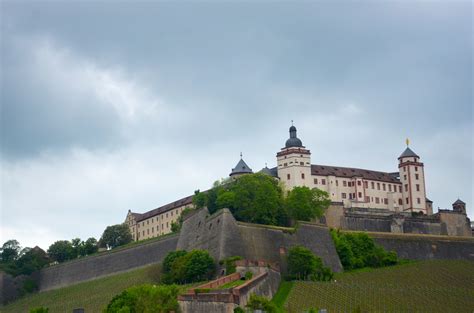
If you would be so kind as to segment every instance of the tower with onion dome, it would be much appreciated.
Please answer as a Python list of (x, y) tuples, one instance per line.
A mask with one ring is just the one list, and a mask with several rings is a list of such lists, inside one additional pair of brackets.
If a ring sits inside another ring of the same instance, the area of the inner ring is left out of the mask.
[(293, 124), (289, 129), (289, 138), (286, 142), (284, 147), (277, 153), (277, 170), (278, 176), (288, 190), (289, 190), (296, 186), (311, 186), (311, 155), (310, 150), (306, 149), (301, 140), (297, 136), (297, 129)]

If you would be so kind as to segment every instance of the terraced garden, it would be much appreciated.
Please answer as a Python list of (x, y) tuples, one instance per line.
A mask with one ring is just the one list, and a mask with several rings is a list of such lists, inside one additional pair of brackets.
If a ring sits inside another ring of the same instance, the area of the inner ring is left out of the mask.
[(438, 260), (419, 262), (366, 271), (338, 274), (333, 282), (294, 282), (284, 307), (289, 313), (304, 312), (311, 308), (324, 308), (330, 312), (474, 312), (474, 262), (458, 260)]

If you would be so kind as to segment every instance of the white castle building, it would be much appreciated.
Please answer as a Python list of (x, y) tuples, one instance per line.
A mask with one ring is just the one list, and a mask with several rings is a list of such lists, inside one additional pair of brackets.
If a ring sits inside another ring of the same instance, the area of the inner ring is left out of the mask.
[[(311, 164), (311, 153), (297, 136), (296, 126), (291, 126), (289, 130), (290, 136), (285, 145), (277, 154), (277, 167), (270, 169), (266, 167), (260, 171), (280, 179), (288, 189), (298, 186), (306, 186), (310, 188), (318, 188), (327, 192), (333, 202), (342, 202), (347, 207), (381, 208), (401, 212), (421, 212), (432, 215), (432, 202), (426, 198), (424, 166), (420, 161), (420, 157), (408, 147), (403, 152), (398, 158), (398, 171), (390, 173), (364, 169)], [(244, 161), (240, 160), (236, 167), (232, 171), (231, 176), (252, 172)]]
[[(289, 130), (289, 138), (286, 142), (284, 147), (276, 154), (277, 166), (273, 168), (264, 167), (260, 172), (270, 175), (283, 182), (286, 189), (289, 190), (296, 186), (306, 186), (310, 188), (318, 188), (327, 192), (333, 203), (340, 203), (345, 208), (379, 209), (399, 213), (422, 213), (426, 215), (432, 215), (432, 201), (426, 198), (424, 166), (417, 154), (407, 146), (398, 158), (398, 171), (390, 172), (384, 172), (365, 169), (311, 164), (311, 151), (305, 147), (297, 136), (297, 130), (295, 126), (291, 126)], [(159, 236), (171, 232), (171, 224), (178, 221), (180, 214), (184, 209), (193, 207), (192, 200), (193, 196), (189, 196), (142, 214), (136, 213), (129, 210), (125, 221), (129, 226), (134, 240), (141, 240)], [(242, 158), (232, 170), (229, 176), (236, 177), (254, 172)], [(454, 211), (466, 215), (465, 203), (459, 200), (453, 204)], [(462, 203), (461, 208), (458, 203)]]

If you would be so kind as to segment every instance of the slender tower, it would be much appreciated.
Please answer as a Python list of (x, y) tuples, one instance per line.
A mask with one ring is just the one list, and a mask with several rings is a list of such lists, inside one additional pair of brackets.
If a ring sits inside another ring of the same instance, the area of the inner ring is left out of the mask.
[(409, 148), (409, 139), (406, 140), (407, 147), (403, 153), (398, 157), (399, 163), (400, 180), (402, 184), (402, 191), (403, 211), (420, 212), (420, 211), (427, 215), (425, 181), (424, 172), (424, 164), (420, 162), (420, 157), (413, 151)]

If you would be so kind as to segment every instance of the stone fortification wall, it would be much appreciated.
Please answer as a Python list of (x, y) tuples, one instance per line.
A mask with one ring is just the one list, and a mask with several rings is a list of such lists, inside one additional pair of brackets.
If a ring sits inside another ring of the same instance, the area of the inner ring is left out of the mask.
[(50, 290), (109, 275), (130, 270), (147, 265), (160, 262), (164, 259), (168, 252), (176, 250), (176, 245), (179, 237), (175, 235), (158, 240), (114, 252), (112, 251), (108, 253), (100, 255), (83, 258), (49, 267), (40, 271), (38, 277), (38, 283), (40, 291)]
[(210, 216), (206, 209), (202, 209), (184, 220), (177, 248), (186, 250), (197, 249), (207, 249), (215, 259), (221, 260), (231, 256), (241, 256), (246, 259), (253, 260), (262, 260), (279, 263), (284, 267), (286, 255), (289, 248), (296, 245), (304, 245), (322, 258), (324, 263), (334, 271), (342, 271), (342, 267), (329, 232), (328, 228), (307, 223), (302, 223), (295, 233), (291, 233), (292, 229), (288, 229), (236, 222), (229, 210), (224, 209)]
[(375, 233), (367, 233), (374, 239), (376, 243), (382, 245), (385, 249), (396, 252), (400, 258), (418, 260), (441, 259), (464, 259), (474, 261), (474, 238), (470, 237), (457, 237), (439, 236), (427, 235), (405, 234)]

